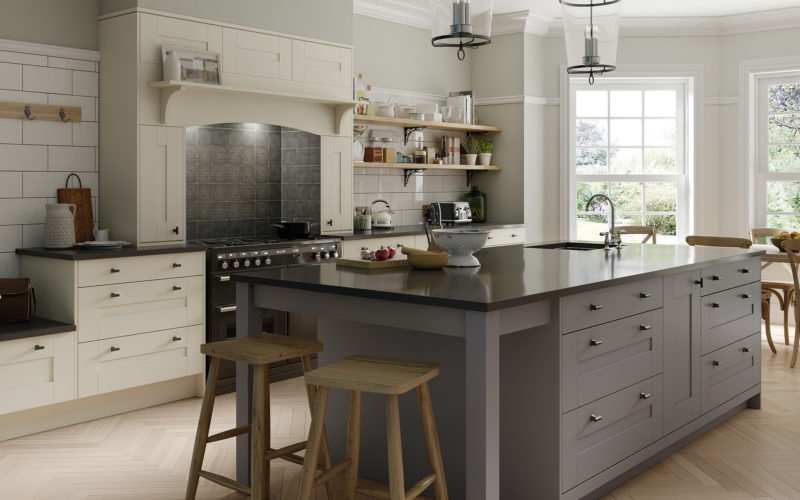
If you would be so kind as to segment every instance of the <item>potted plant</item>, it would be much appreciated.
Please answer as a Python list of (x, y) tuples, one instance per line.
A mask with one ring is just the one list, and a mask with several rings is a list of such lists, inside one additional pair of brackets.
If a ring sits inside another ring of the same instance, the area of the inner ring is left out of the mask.
[(468, 134), (463, 144), (462, 145), (465, 152), (464, 157), (467, 165), (475, 165), (480, 148), (481, 141), (474, 135)]
[(491, 138), (487, 138), (479, 141), (478, 148), (478, 161), (481, 166), (487, 166), (491, 165), (491, 161), (492, 153), (494, 148), (494, 144)]

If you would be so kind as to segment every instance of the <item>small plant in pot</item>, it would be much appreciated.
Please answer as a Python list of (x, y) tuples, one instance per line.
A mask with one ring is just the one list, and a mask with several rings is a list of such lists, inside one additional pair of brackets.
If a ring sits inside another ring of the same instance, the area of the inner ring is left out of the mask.
[(494, 144), (491, 138), (487, 138), (479, 141), (478, 148), (478, 163), (482, 166), (491, 166), (491, 161), (492, 153), (494, 148)]
[(462, 145), (465, 152), (464, 156), (466, 165), (475, 165), (477, 160), (478, 155), (481, 141), (474, 135), (469, 134), (466, 138)]

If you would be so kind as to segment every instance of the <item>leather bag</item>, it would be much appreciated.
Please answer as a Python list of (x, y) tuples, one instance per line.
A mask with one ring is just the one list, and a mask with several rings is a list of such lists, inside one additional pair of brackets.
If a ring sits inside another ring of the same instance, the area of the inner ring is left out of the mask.
[(25, 278), (2, 278), (0, 281), (0, 321), (25, 321), (29, 320), (33, 317), (35, 310), (35, 298), (32, 280)]

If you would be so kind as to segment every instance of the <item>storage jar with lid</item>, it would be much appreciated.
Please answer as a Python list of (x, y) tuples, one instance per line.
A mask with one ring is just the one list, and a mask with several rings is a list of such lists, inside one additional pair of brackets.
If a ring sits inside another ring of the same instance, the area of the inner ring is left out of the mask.
[(464, 197), (465, 201), (469, 204), (472, 215), (472, 222), (486, 222), (486, 194), (480, 191), (477, 186), (473, 186), (471, 191), (465, 194)]

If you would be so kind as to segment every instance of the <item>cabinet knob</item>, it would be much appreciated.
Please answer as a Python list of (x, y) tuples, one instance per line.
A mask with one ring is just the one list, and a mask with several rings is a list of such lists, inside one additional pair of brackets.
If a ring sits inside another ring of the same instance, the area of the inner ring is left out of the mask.
[(333, 225), (333, 221), (334, 220), (330, 219), (326, 221), (326, 223), (328, 226), (332, 226)]
[(590, 304), (590, 310), (592, 311), (596, 311), (604, 309), (602, 305), (594, 304)]
[(751, 295), (749, 294), (743, 294), (742, 297), (744, 299), (750, 299), (751, 297)]
[(641, 392), (639, 396), (641, 397), (639, 398), (645, 400), (650, 398), (652, 395), (653, 394)]
[(639, 327), (640, 331), (647, 331), (652, 329), (652, 325), (650, 325), (640, 324)]
[(720, 281), (721, 279), (721, 277), (717, 275), (715, 275), (711, 277), (712, 281)]
[(512, 238), (516, 238), (517, 236), (517, 234), (512, 234), (510, 235)]
[(36, 344), (34, 348), (35, 351), (42, 350), (46, 349), (45, 348), (45, 346), (37, 344)]
[(713, 362), (712, 360), (712, 365), (715, 366), (721, 366), (722, 364), (721, 362), (714, 360)]
[(182, 267), (182, 264), (178, 263), (173, 263), (172, 266), (174, 268), (178, 268)]
[(702, 287), (703, 285), (703, 279), (701, 278), (702, 279), (694, 280), (694, 284), (699, 285)]
[(641, 292), (640, 294), (640, 298), (645, 299), (643, 298), (648, 298), (652, 297), (653, 294), (648, 292)]
[(590, 345), (594, 346), (598, 346), (602, 344), (603, 342), (603, 340), (599, 339), (591, 339), (590, 341)]
[(747, 347), (743, 347), (742, 350), (742, 352), (747, 353), (751, 352), (749, 351), (751, 350)]
[(593, 422), (598, 422), (602, 420), (604, 418), (600, 415), (596, 415), (592, 414), (589, 419)]
[(713, 308), (721, 308), (721, 304), (717, 303), (712, 303), (711, 306)]
[(120, 297), (120, 295), (119, 293), (111, 292), (110, 295), (111, 298), (115, 298)]
[(182, 339), (181, 337), (177, 336), (173, 336), (172, 339), (175, 342), (181, 341)]
[(182, 290), (182, 287), (178, 286), (174, 286), (172, 287), (173, 291), (177, 291)]
[(487, 239), (493, 239), (493, 237), (492, 236), (488, 236)]
[(113, 352), (120, 351), (120, 348), (115, 346), (111, 346), (113, 347), (110, 347), (110, 351)]
[(176, 234), (177, 236), (179, 233), (179, 226), (176, 226), (173, 230), (172, 228), (172, 232)]
[(111, 268), (110, 271), (112, 273), (119, 273), (120, 271), (120, 269), (116, 268)]
[(750, 270), (746, 268), (744, 268), (739, 271), (744, 274), (749, 274)]

